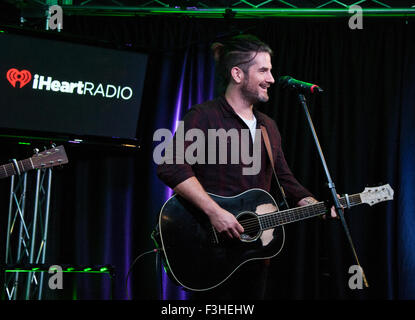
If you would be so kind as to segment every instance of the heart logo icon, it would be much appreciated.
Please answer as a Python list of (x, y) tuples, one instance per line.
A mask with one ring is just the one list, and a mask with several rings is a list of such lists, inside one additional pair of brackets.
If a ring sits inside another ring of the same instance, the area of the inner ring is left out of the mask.
[(28, 83), (29, 83), (32, 77), (31, 73), (27, 70), (24, 70), (20, 71), (14, 68), (11, 68), (7, 73), (6, 77), (7, 79), (13, 87), (16, 87), (16, 83), (19, 82), (20, 84), (19, 88), (25, 87), (24, 86)]

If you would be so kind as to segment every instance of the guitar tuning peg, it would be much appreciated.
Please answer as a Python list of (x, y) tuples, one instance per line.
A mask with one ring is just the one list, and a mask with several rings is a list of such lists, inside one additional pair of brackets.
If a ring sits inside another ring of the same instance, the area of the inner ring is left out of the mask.
[(56, 144), (54, 143), (52, 143), (51, 146), (53, 149), (56, 148)]
[(40, 150), (38, 148), (34, 148), (34, 150), (33, 150), (36, 155), (38, 155)]

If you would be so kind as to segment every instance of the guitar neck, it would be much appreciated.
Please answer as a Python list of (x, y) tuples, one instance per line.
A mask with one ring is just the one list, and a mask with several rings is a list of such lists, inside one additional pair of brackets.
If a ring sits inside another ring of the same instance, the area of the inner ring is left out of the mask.
[[(325, 214), (329, 210), (324, 202), (319, 202), (314, 204), (309, 205), (281, 211), (274, 212), (258, 216), (259, 218), (262, 231), (263, 230), (274, 228), (280, 225), (287, 224), (293, 222), (310, 218)], [(349, 205), (350, 207), (358, 205), (362, 203), (361, 199), (360, 194), (356, 194), (349, 196)], [(348, 205), (345, 196), (339, 199), (341, 205), (345, 207)]]
[[(1, 165), (0, 168), (0, 179), (9, 177), (18, 173), (13, 163), (8, 163), (10, 164)], [(33, 163), (32, 162), (30, 158), (27, 159), (19, 161), (16, 162), (20, 173), (21, 173), (34, 169)]]
[(36, 154), (30, 158), (23, 160), (17, 161), (15, 160), (11, 163), (3, 165), (0, 165), (0, 179), (19, 174), (32, 170), (37, 169), (44, 169), (65, 164), (69, 162), (63, 146), (54, 147), (54, 145), (51, 149), (40, 152), (36, 149)]

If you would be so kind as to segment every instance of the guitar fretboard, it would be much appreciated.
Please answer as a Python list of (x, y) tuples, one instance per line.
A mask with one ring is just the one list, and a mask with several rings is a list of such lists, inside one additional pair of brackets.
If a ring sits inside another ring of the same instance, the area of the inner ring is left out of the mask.
[[(282, 211), (274, 212), (262, 215), (259, 217), (261, 229), (264, 230), (274, 228), (277, 226), (313, 217), (327, 213), (328, 209), (324, 202), (317, 202), (319, 203), (312, 204), (305, 206), (295, 208)], [(362, 203), (361, 199), (360, 194), (357, 194), (349, 196), (349, 207), (354, 206)], [(345, 196), (339, 199), (341, 205), (345, 207), (348, 205)]]
[[(10, 164), (1, 165), (0, 168), (0, 179), (2, 178), (6, 178), (13, 175), (17, 174), (17, 171), (13, 163), (8, 163)], [(26, 160), (17, 161), (17, 164), (20, 172), (21, 173), (34, 169), (31, 159), (24, 159)]]

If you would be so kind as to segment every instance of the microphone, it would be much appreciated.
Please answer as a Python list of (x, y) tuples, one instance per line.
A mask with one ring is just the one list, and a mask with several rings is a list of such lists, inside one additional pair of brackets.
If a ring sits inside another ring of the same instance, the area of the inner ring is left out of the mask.
[(287, 88), (300, 91), (304, 93), (309, 93), (314, 94), (323, 92), (323, 89), (321, 88), (317, 85), (301, 81), (295, 79), (290, 76), (281, 76), (279, 79), (279, 83), (283, 88)]

